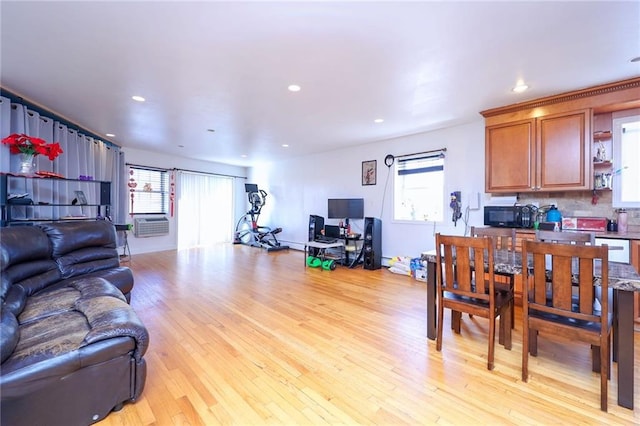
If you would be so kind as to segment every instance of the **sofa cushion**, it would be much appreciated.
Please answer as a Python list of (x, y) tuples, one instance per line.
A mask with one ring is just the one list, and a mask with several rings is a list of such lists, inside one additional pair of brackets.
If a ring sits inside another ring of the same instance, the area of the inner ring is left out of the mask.
[(50, 259), (51, 247), (46, 234), (39, 227), (20, 227), (13, 227), (3, 228), (0, 241), (0, 266), (3, 271), (12, 265), (25, 262), (42, 259)]
[[(2, 365), (3, 374), (25, 368), (43, 362), (52, 363), (58, 372), (70, 372), (82, 367), (82, 361), (79, 350), (95, 342), (122, 337), (129, 337), (136, 341), (134, 355), (139, 360), (147, 349), (149, 337), (147, 331), (120, 291), (103, 278), (81, 278), (70, 282), (67, 287), (44, 291), (28, 298), (25, 308), (18, 318), (19, 340), (13, 352)], [(75, 352), (76, 356), (70, 356), (70, 352)]]
[(39, 225), (40, 228), (44, 230), (52, 244), (52, 254), (54, 259), (60, 258), (66, 254), (74, 251), (89, 247), (97, 247), (116, 248), (116, 238), (115, 227), (111, 222), (105, 221), (78, 221), (74, 222), (61, 222)]
[[(24, 300), (16, 299), (16, 295), (20, 292), (20, 297), (27, 296), (34, 293), (59, 280), (61, 276), (57, 264), (51, 258), (51, 246), (47, 235), (38, 227), (12, 227), (0, 229), (0, 264), (1, 268), (0, 297), (3, 302), (7, 300), (9, 294), (16, 283), (23, 287), (18, 293), (14, 291), (11, 302), (14, 307), (23, 304)], [(19, 310), (12, 310), (14, 314), (18, 314)]]
[(4, 270), (2, 280), (7, 282), (7, 293), (11, 286), (19, 285), (24, 289), (27, 296), (31, 295), (45, 288), (61, 279), (60, 271), (55, 261), (47, 258), (42, 260), (34, 260), (27, 262), (16, 264)]
[(49, 237), (52, 244), (52, 255), (57, 264), (63, 278), (69, 278), (104, 270), (119, 267), (119, 258), (116, 247), (116, 237), (114, 224), (106, 221), (88, 221), (86, 222), (64, 222), (44, 225), (40, 225)]
[(101, 247), (94, 247), (92, 248), (86, 248), (74, 251), (55, 259), (59, 269), (63, 278), (76, 277), (81, 275), (90, 274), (95, 272), (120, 267), (119, 258), (116, 249), (105, 248)]

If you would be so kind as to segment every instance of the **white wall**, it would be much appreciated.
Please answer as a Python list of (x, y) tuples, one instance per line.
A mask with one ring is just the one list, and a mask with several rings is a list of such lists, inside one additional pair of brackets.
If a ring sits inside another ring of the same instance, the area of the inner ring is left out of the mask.
[[(435, 232), (464, 235), (465, 225), (461, 219), (455, 228), (451, 219), (451, 211), (447, 206), (445, 222), (428, 222), (417, 224), (398, 223), (393, 221), (393, 179), (384, 163), (384, 158), (388, 153), (396, 156), (437, 149), (446, 148), (445, 179), (445, 204), (449, 203), (449, 193), (458, 190), (462, 191), (463, 215), (470, 201), (470, 196), (480, 194), (480, 208), (487, 197), (484, 193), (484, 121), (480, 117), (474, 122), (445, 129), (377, 142), (361, 146), (258, 166), (249, 170), (249, 181), (256, 183), (270, 194), (259, 223), (264, 226), (282, 227), (283, 231), (278, 237), (294, 248), (302, 249), (308, 234), (308, 217), (311, 213), (327, 217), (327, 198), (365, 198), (365, 216), (382, 218), (382, 245), (383, 257), (402, 256), (417, 257), (423, 251), (433, 249)], [(377, 185), (361, 186), (361, 162), (377, 159)], [(483, 223), (482, 210), (470, 211), (468, 224), (477, 226)], [(353, 231), (362, 233), (363, 220), (352, 221)], [(331, 224), (337, 221), (327, 220)]]
[[(153, 152), (121, 147), (125, 155), (125, 161), (132, 164), (169, 169), (173, 168), (245, 177), (248, 173), (246, 168), (173, 156)], [(141, 238), (136, 238), (131, 231), (127, 236), (132, 254), (175, 249), (177, 248), (176, 217), (168, 216), (170, 233), (165, 236), (161, 236)], [(240, 217), (248, 208), (244, 187), (245, 179), (234, 179), (234, 204), (235, 208), (234, 217)], [(133, 218), (128, 216), (127, 223), (133, 223)]]

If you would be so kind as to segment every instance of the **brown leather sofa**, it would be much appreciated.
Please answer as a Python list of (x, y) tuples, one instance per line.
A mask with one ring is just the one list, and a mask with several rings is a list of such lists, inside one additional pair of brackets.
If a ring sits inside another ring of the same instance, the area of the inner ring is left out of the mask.
[(149, 342), (148, 332), (128, 303), (133, 285), (133, 276), (129, 268), (120, 266), (114, 225), (106, 221), (80, 221), (16, 227), (0, 228), (1, 305), (0, 356), (0, 424), (7, 425), (87, 425), (100, 420), (129, 401), (135, 401), (142, 392), (146, 377), (146, 363), (143, 357)]

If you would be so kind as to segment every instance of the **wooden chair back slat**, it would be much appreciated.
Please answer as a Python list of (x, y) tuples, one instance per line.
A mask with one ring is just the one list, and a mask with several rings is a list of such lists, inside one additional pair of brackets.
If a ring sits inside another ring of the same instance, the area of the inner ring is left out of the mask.
[(447, 290), (454, 292), (457, 290), (471, 292), (472, 290), (472, 278), (470, 256), (469, 250), (467, 248), (457, 245), (455, 246), (456, 256), (457, 284), (457, 288), (451, 288)]
[(571, 311), (572, 293), (571, 259), (563, 256), (553, 256), (552, 263), (552, 288), (553, 306), (565, 310)]
[(579, 260), (579, 293), (580, 297), (579, 302), (579, 311), (586, 314), (593, 312), (594, 294), (593, 288), (594, 276), (594, 263), (593, 259), (587, 259), (583, 258)]
[[(479, 249), (480, 248), (473, 249), (474, 259), (474, 265), (477, 265), (477, 272), (475, 275), (475, 279), (476, 293), (482, 295), (487, 294), (491, 291), (494, 291), (490, 288), (487, 288), (490, 281), (492, 282), (493, 278), (489, 277), (486, 281), (485, 278), (485, 256), (488, 258), (489, 252), (493, 252), (493, 243), (486, 245), (486, 250), (485, 248)], [(493, 271), (487, 270), (487, 274), (491, 274)]]
[[(546, 276), (542, 274), (533, 274), (533, 299), (536, 304), (545, 304), (547, 295), (546, 288)], [(545, 270), (546, 266), (546, 258), (544, 253), (533, 253), (533, 271)], [(525, 271), (523, 282), (527, 282), (528, 278)], [(523, 257), (524, 260), (524, 254)]]

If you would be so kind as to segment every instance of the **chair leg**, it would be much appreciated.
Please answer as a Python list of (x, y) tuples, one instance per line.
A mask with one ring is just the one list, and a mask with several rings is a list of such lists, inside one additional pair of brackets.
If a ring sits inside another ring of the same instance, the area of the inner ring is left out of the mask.
[(604, 343), (601, 338), (600, 350), (601, 368), (600, 374), (601, 380), (601, 410), (607, 412), (608, 410), (607, 403), (608, 405), (608, 363), (605, 359), (609, 358), (609, 353), (608, 336), (604, 340)]
[(460, 334), (461, 324), (462, 313), (459, 311), (452, 311), (451, 316), (451, 327), (453, 331), (457, 334)]
[(443, 329), (443, 325), (444, 309), (442, 299), (442, 297), (438, 297), (438, 318), (437, 323), (436, 346), (436, 350), (441, 352), (442, 347)]
[(515, 329), (515, 299), (512, 299), (510, 303), (511, 321), (511, 329)]
[(494, 370), (494, 362), (495, 340), (495, 317), (491, 317), (489, 327), (488, 360), (487, 366), (488, 370)]
[(591, 346), (592, 358), (592, 372), (600, 373), (601, 363), (601, 354), (600, 347), (592, 344)]
[(502, 311), (500, 314), (500, 333), (502, 337), (503, 341), (502, 343), (507, 350), (511, 350), (512, 346), (512, 342), (511, 331), (513, 322), (512, 317), (512, 303), (511, 305), (503, 307)]
[(606, 358), (608, 369), (608, 378), (610, 381), (611, 377), (611, 372), (612, 368), (611, 361), (611, 333), (610, 333), (607, 338), (607, 346), (608, 344), (607, 353), (607, 360)]
[(529, 339), (529, 354), (533, 356), (537, 356), (537, 339), (538, 331), (534, 329), (529, 329), (528, 335)]
[[(512, 297), (511, 304), (511, 328), (515, 330), (515, 298)], [(515, 287), (515, 281), (513, 275), (510, 279), (510, 287), (512, 292), (514, 291)]]
[(529, 345), (529, 331), (528, 324), (525, 316), (523, 324), (523, 331), (522, 354), (522, 378), (523, 382), (528, 382), (528, 367)]

